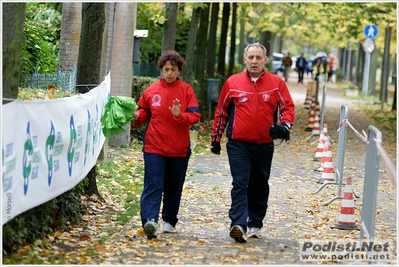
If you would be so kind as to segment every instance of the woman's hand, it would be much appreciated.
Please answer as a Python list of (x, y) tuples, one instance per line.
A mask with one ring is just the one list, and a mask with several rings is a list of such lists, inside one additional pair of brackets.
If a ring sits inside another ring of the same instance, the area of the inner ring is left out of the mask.
[(136, 112), (134, 112), (133, 117), (136, 119), (134, 120), (138, 120), (140, 116), (140, 112), (139, 114), (136, 110)]
[(181, 103), (179, 99), (175, 99), (173, 102), (173, 106), (171, 107), (169, 107), (170, 112), (176, 117), (179, 117), (181, 112)]

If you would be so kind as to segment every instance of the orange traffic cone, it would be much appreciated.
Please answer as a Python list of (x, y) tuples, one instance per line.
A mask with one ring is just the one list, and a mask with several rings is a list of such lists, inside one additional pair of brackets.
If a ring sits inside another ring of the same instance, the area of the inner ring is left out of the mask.
[[(322, 172), (323, 170), (323, 165), (325, 160), (327, 149), (325, 149), (325, 143), (328, 141), (326, 140), (330, 141), (330, 137), (328, 135), (328, 130), (327, 125), (328, 124), (324, 123), (323, 131), (323, 135), (320, 134), (319, 143), (321, 142), (321, 144), (318, 144), (318, 149), (320, 154), (318, 154), (318, 156), (320, 155), (320, 160), (319, 166), (314, 169), (315, 171), (319, 171)], [(320, 140), (322, 137), (323, 136), (323, 138), (324, 139)]]
[(310, 114), (309, 115), (307, 128), (304, 130), (308, 131), (312, 131), (314, 123), (315, 117), (315, 107), (313, 103), (311, 106)]
[(345, 229), (359, 230), (359, 227), (356, 225), (354, 213), (354, 202), (352, 184), (352, 178), (348, 176), (347, 180), (343, 197), (342, 204), (339, 217), (338, 219), (338, 223), (333, 226), (330, 227), (332, 228), (340, 229), (347, 230)]
[(327, 139), (325, 143), (325, 154), (323, 164), (323, 169), (321, 179), (317, 182), (319, 183), (323, 183), (327, 181), (334, 181), (335, 179), (335, 175), (333, 165), (332, 155), (331, 146), (329, 139)]
[(313, 127), (311, 134), (312, 135), (320, 135), (320, 125), (319, 116), (316, 112), (315, 117)]
[(323, 154), (324, 148), (324, 143), (326, 139), (324, 133), (324, 129), (322, 129), (319, 138), (318, 143), (314, 157), (314, 161), (320, 161), (321, 158)]
[(310, 109), (312, 100), (311, 96), (308, 94), (306, 97), (306, 99), (304, 105), (305, 109)]

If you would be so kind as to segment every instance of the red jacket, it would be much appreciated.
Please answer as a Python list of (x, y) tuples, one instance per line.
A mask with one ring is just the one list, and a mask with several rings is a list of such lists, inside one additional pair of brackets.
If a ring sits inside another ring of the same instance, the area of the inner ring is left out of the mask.
[[(274, 141), (269, 134), (269, 127), (274, 123), (276, 119), (280, 122), (289, 122), (292, 126), (295, 120), (294, 115), (295, 110), (293, 101), (288, 88), (284, 81), (278, 76), (265, 71), (263, 73), (256, 82), (252, 82), (246, 70), (228, 78), (221, 91), (214, 119), (211, 136), (213, 141), (220, 142), (222, 134), (226, 131), (227, 138), (231, 139), (260, 144)], [(277, 110), (281, 117), (275, 118), (276, 114)], [(225, 129), (227, 122), (228, 124), (227, 129)]]
[[(188, 84), (183, 82), (179, 79), (168, 85), (165, 79), (161, 78), (158, 82), (152, 84), (147, 88), (144, 91), (138, 102), (139, 108), (136, 112), (140, 113), (139, 119), (132, 124), (136, 128), (140, 127), (146, 120), (148, 123), (144, 138), (144, 152), (157, 154), (162, 156), (179, 157), (185, 157), (190, 144), (190, 137), (189, 132), (190, 126), (199, 122), (201, 116), (199, 106), (193, 88)], [(179, 117), (172, 115), (168, 108), (173, 106), (173, 102), (177, 97), (181, 102), (181, 113)]]

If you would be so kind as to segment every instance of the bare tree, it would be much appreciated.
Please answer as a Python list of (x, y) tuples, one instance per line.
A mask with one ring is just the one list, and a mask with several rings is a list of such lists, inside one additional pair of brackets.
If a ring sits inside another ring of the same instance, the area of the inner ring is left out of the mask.
[[(2, 73), (3, 77), (3, 82), (2, 87), (3, 98), (16, 99), (18, 96), (18, 89), (20, 82), (20, 76), (22, 57), (22, 53), (24, 34), (23, 28), (24, 30), (25, 11), (26, 3), (3, 3), (3, 23), (2, 27), (3, 31), (3, 37), (2, 41), (3, 47), (3, 51), (2, 55), (3, 59), (3, 69)], [(3, 99), (3, 104), (7, 103), (12, 101)]]
[(193, 10), (188, 37), (186, 49), (185, 58), (187, 65), (183, 70), (182, 75), (183, 80), (188, 83), (191, 83), (192, 73), (194, 63), (195, 49), (196, 40), (198, 28), (199, 19), (201, 10), (201, 7), (198, 7)]
[[(215, 48), (216, 46), (216, 42), (217, 26), (218, 22), (219, 4), (218, 2), (213, 2), (212, 5), (211, 20), (209, 34), (208, 43), (208, 47)], [(210, 78), (211, 78), (215, 77), (215, 67), (216, 49), (210, 49), (208, 50), (207, 61), (206, 76)]]
[(204, 100), (205, 96), (203, 93), (204, 92), (205, 82), (204, 75), (205, 69), (206, 57), (208, 49), (208, 39), (207, 37), (209, 21), (210, 3), (205, 3), (205, 7), (201, 11), (200, 18), (200, 22), (196, 40), (197, 40), (197, 46), (195, 63), (195, 77), (198, 81), (200, 86), (200, 90), (198, 95), (199, 101)]
[[(101, 70), (101, 62), (102, 42), (105, 23), (105, 3), (82, 3), (82, 24), (77, 71), (77, 83), (79, 92), (84, 93), (95, 87), (101, 82), (101, 78), (100, 74)], [(89, 182), (88, 186), (86, 188), (86, 193), (90, 195), (95, 193), (101, 200), (102, 198), (97, 188), (96, 177), (96, 167), (94, 166), (87, 175)]]
[(78, 60), (79, 47), (81, 26), (82, 20), (82, 3), (78, 2), (64, 2), (62, 6), (62, 16), (60, 46), (59, 57), (59, 61), (60, 71), (68, 71), (72, 70), (74, 65)]
[(229, 3), (224, 2), (223, 5), (222, 27), (220, 41), (219, 46), (218, 67), (218, 74), (222, 76), (222, 80), (225, 80), (225, 74), (226, 76), (225, 69), (225, 58), (226, 52), (227, 36), (229, 20), (230, 12), (230, 3)]
[(232, 18), (231, 29), (231, 33), (230, 42), (231, 40), (230, 49), (230, 58), (229, 63), (228, 76), (230, 76), (232, 75), (234, 71), (235, 61), (236, 35), (237, 14), (237, 3), (232, 3), (233, 10), (232, 11)]
[(163, 26), (164, 32), (163, 31), (162, 46), (162, 51), (173, 50), (175, 49), (176, 33), (177, 16), (178, 12), (178, 3), (172, 2), (174, 3), (166, 3), (165, 12), (165, 16), (166, 20)]

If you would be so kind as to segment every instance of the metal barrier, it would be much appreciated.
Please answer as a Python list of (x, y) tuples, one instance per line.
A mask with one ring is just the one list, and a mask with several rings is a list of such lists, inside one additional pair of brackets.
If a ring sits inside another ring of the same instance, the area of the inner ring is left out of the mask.
[(323, 205), (327, 205), (338, 199), (342, 199), (341, 193), (342, 191), (342, 184), (347, 184), (342, 181), (345, 152), (346, 145), (347, 127), (346, 122), (348, 119), (349, 108), (345, 105), (341, 105), (340, 120), (338, 140), (338, 144), (337, 161), (335, 172), (335, 181), (326, 181), (313, 193), (315, 194), (322, 190), (326, 186), (330, 184), (338, 184), (338, 195), (323, 204)]
[[(362, 247), (364, 237), (365, 235), (369, 243), (374, 240), (375, 219), (376, 209), (377, 196), (378, 190), (378, 183), (380, 160), (380, 156), (375, 140), (382, 141), (382, 135), (380, 131), (376, 128), (374, 126), (370, 125), (368, 129), (368, 133), (366, 153), (365, 174), (364, 182), (363, 199), (361, 218), (360, 241)], [(370, 258), (369, 256), (374, 252), (367, 252), (368, 259), (372, 258), (372, 254)]]

